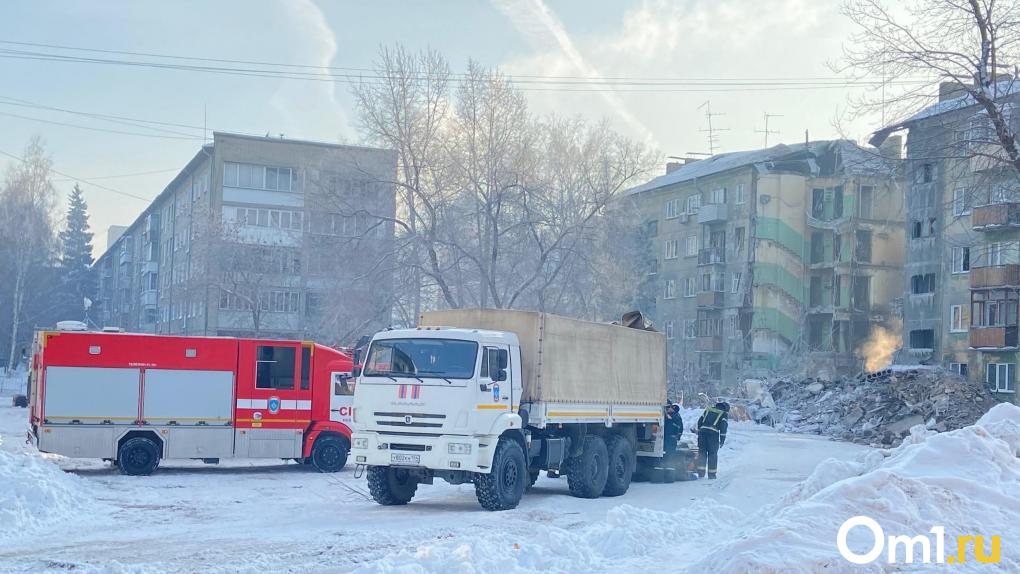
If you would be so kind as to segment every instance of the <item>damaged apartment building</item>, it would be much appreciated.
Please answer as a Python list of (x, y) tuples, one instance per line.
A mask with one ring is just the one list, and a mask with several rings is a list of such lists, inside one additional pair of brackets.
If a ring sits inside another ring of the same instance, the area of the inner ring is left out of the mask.
[(897, 184), (898, 139), (893, 139), (882, 149), (865, 149), (845, 140), (809, 142), (727, 154), (667, 165), (667, 173), (626, 193), (652, 252), (651, 272), (656, 291), (655, 305), (649, 314), (668, 338), (671, 381), (681, 387), (693, 384), (725, 387), (741, 377), (808, 370), (816, 374), (834, 375), (860, 372), (861, 362), (856, 353), (876, 325), (885, 325), (894, 315), (901, 292), (905, 235), (903, 195)]
[[(1018, 291), (1020, 287), (1020, 188), (1017, 170), (1002, 160), (1003, 150), (987, 113), (956, 83), (942, 83), (938, 101), (903, 121), (879, 130), (870, 141), (878, 145), (893, 133), (907, 131), (906, 185), (908, 216), (908, 233), (903, 314), (903, 348), (897, 361), (941, 365), (975, 381), (983, 381), (1002, 400), (1016, 401), (1016, 374), (1018, 342)], [(1007, 80), (996, 85), (1003, 95), (999, 103), (1014, 134), (1020, 126), (1020, 118), (1012, 111), (1017, 98), (1014, 81)]]

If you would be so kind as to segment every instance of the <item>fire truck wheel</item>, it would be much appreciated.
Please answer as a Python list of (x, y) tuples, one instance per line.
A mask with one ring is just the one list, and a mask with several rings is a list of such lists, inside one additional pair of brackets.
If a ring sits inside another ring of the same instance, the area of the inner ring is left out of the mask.
[(493, 460), (490, 474), (475, 474), (474, 481), (477, 499), (483, 508), (493, 511), (513, 509), (519, 504), (529, 480), (529, 472), (523, 449), (517, 441), (507, 437), (499, 438)]
[(368, 468), (367, 479), (371, 496), (379, 505), (405, 505), (414, 497), (418, 484), (407, 469), (373, 466)]
[(634, 473), (635, 457), (630, 441), (622, 435), (614, 434), (607, 441), (607, 447), (609, 458), (609, 470), (606, 485), (601, 495), (610, 497), (624, 495), (629, 487)]
[(609, 471), (609, 453), (605, 442), (600, 436), (585, 436), (581, 455), (570, 458), (567, 476), (569, 490), (573, 496), (581, 498), (598, 498), (605, 488)]
[(149, 475), (158, 467), (160, 456), (159, 446), (150, 438), (136, 436), (124, 442), (118, 451), (117, 464), (123, 474), (135, 476)]
[(339, 472), (345, 465), (348, 459), (349, 449), (347, 442), (343, 438), (333, 435), (321, 436), (314, 442), (310, 458), (313, 465), (318, 471), (325, 473), (330, 473)]

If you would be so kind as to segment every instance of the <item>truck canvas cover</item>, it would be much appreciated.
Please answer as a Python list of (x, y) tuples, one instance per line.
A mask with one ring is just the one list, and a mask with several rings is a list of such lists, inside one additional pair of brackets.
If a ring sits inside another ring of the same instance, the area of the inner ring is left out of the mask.
[(661, 405), (665, 403), (666, 360), (665, 336), (661, 333), (572, 319), (546, 313), (490, 309), (464, 309), (422, 313), (419, 326), (468, 328), (512, 332), (518, 336), (521, 348), (523, 381), (523, 402), (551, 402), (601, 404)]

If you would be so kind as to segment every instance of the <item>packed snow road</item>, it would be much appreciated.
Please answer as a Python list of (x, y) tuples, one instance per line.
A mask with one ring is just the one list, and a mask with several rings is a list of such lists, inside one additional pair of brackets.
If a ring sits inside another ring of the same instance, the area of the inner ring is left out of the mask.
[[(0, 516), (20, 525), (15, 533), (0, 527), (0, 571), (153, 572), (194, 571), (210, 572), (485, 571), (606, 571), (692, 564), (720, 542), (736, 534), (750, 515), (765, 505), (776, 502), (826, 458), (850, 459), (869, 448), (810, 436), (777, 433), (768, 428), (736, 425), (720, 457), (720, 479), (662, 485), (635, 483), (624, 497), (583, 500), (570, 497), (565, 480), (542, 477), (516, 510), (499, 513), (481, 511), (471, 486), (424, 485), (408, 507), (380, 507), (370, 500), (364, 479), (355, 479), (350, 466), (339, 474), (320, 474), (295, 464), (230, 464), (211, 466), (188, 462), (165, 463), (152, 477), (126, 477), (99, 462), (43, 457), (23, 445), (25, 411), (0, 405), (0, 482), (14, 481), (13, 497), (0, 494)], [(65, 474), (45, 459), (55, 460)]]

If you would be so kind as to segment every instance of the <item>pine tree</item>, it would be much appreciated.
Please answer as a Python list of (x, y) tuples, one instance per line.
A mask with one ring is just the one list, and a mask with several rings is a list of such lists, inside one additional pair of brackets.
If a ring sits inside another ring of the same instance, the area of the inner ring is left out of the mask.
[(94, 300), (96, 289), (95, 279), (91, 267), (93, 262), (92, 245), (93, 234), (90, 230), (88, 219), (87, 206), (80, 188), (76, 183), (70, 196), (65, 228), (59, 235), (61, 250), (61, 272), (66, 300), (67, 319), (77, 319), (84, 315), (84, 299)]

